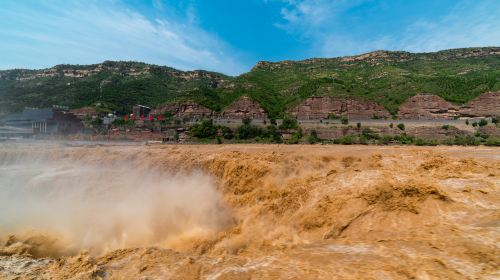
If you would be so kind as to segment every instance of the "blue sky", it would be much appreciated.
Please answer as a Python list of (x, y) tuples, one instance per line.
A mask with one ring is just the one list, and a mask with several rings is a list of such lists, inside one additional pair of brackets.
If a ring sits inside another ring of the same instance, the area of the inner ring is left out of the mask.
[(0, 0), (0, 69), (21, 68), (46, 68), (58, 64), (86, 64), (97, 63), (107, 60), (131, 60), (170, 66), (184, 70), (205, 69), (236, 75), (247, 71), (258, 61), (298, 60), (313, 57), (331, 57), (358, 54), (381, 49), (420, 52), (433, 51), (450, 48), (481, 46), (500, 46), (500, 1), (491, 0), (253, 0), (33, 0)]

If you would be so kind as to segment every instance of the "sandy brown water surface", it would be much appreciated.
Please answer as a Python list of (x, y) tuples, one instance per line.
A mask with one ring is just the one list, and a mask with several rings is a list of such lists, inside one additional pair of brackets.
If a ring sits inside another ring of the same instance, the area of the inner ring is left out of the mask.
[(123, 146), (40, 144), (0, 144), (0, 279), (500, 279), (500, 149), (485, 147), (407, 147), (296, 145), (181, 145)]

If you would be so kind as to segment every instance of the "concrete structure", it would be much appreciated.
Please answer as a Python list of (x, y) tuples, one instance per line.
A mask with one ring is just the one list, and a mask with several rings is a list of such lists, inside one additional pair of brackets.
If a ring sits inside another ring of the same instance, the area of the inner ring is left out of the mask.
[(146, 118), (148, 117), (152, 109), (149, 107), (143, 105), (137, 104), (138, 105), (134, 105), (132, 110), (133, 114), (136, 118), (141, 118), (139, 117), (143, 116)]
[(23, 112), (10, 114), (0, 119), (0, 126), (5, 129), (1, 130), (8, 134), (13, 134), (20, 133), (24, 136), (31, 134), (69, 134), (81, 132), (84, 127), (82, 122), (73, 114), (68, 112), (68, 111), (58, 107), (53, 108), (35, 109), (24, 109)]

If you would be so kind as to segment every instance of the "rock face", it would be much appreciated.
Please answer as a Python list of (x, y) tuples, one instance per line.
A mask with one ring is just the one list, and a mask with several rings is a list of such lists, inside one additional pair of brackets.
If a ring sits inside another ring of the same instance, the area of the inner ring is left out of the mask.
[(419, 94), (410, 98), (400, 106), (398, 113), (399, 117), (403, 119), (450, 119), (458, 116), (465, 117), (491, 117), (500, 115), (500, 92), (488, 92), (472, 100), (463, 106), (459, 107), (455, 106), (438, 96), (430, 94)]
[(93, 107), (81, 107), (83, 108), (74, 109), (70, 110), (70, 112), (80, 119), (84, 119), (88, 116), (92, 117), (93, 116), (97, 116), (98, 114), (95, 108)]
[(438, 126), (419, 126), (417, 127), (409, 127), (406, 131), (407, 134), (415, 137), (420, 139), (435, 140), (443, 140), (456, 137), (454, 136), (464, 136), (470, 134), (466, 131), (464, 131), (452, 126), (446, 129)]
[(460, 109), (460, 115), (466, 117), (487, 117), (500, 116), (500, 92), (489, 92), (482, 95), (470, 101), (462, 107)]
[(154, 109), (151, 113), (154, 114), (159, 114), (167, 112), (170, 112), (174, 117), (179, 118), (195, 118), (199, 119), (206, 118), (210, 118), (215, 114), (212, 110), (193, 102), (187, 102), (185, 103), (175, 103), (165, 104), (158, 107)]
[[(457, 136), (464, 136), (469, 134), (469, 132), (461, 130), (455, 127), (451, 126), (449, 128), (445, 129), (439, 126), (426, 126), (408, 127), (404, 132), (395, 127), (391, 128), (386, 126), (384, 127), (370, 127), (371, 132), (380, 136), (395, 136), (400, 135), (403, 133), (422, 139), (443, 140)], [(310, 134), (312, 130), (315, 130), (319, 138), (325, 140), (333, 140), (347, 135), (356, 136), (361, 134), (364, 128), (360, 129), (355, 127), (348, 127), (335, 126), (331, 127), (321, 127), (305, 129), (305, 133), (306, 135)], [(494, 126), (486, 126), (484, 131), (486, 134), (493, 135), (498, 132)]]
[(498, 127), (494, 125), (486, 125), (488, 126), (480, 127), (478, 130), (479, 133), (489, 135), (489, 136), (500, 137), (500, 127)]
[(334, 97), (310, 97), (296, 107), (289, 111), (291, 115), (300, 120), (312, 120), (325, 119), (329, 117), (329, 115), (333, 114), (337, 116), (344, 116), (355, 119), (365, 119), (375, 117), (389, 117), (390, 113), (383, 107), (375, 102), (358, 99), (349, 99)]
[(230, 119), (241, 119), (245, 118), (258, 119), (266, 119), (267, 115), (265, 111), (257, 102), (253, 101), (250, 97), (246, 96), (242, 96), (242, 97), (224, 109), (224, 111), (220, 114), (221, 118)]
[(399, 117), (403, 119), (447, 119), (452, 118), (458, 115), (458, 108), (450, 103), (446, 101), (442, 98), (438, 96), (430, 94), (418, 94), (408, 99), (408, 100), (400, 106), (398, 113)]

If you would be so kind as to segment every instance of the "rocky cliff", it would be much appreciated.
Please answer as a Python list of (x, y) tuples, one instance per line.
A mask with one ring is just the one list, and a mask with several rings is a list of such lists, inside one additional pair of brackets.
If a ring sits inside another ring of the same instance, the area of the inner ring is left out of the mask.
[(69, 111), (76, 116), (81, 119), (85, 119), (87, 117), (97, 116), (98, 114), (97, 110), (93, 107), (81, 107), (83, 108), (73, 109)]
[(337, 117), (344, 116), (349, 118), (360, 119), (378, 117), (389, 117), (390, 113), (380, 105), (375, 102), (359, 99), (358, 98), (354, 99), (333, 97), (321, 96), (315, 96), (307, 99), (296, 107), (291, 109), (289, 112), (292, 116), (300, 120), (314, 120), (325, 119), (332, 115), (339, 116)]
[(445, 50), (427, 53), (414, 53), (402, 51), (393, 51), (379, 50), (358, 55), (333, 58), (314, 58), (298, 61), (285, 60), (279, 62), (259, 61), (252, 70), (263, 69), (277, 70), (278, 69), (299, 64), (307, 65), (314, 64), (325, 64), (336, 61), (340, 62), (355, 63), (359, 62), (371, 64), (371, 65), (389, 62), (395, 62), (395, 63), (419, 60), (453, 60), (467, 58), (476, 58), (500, 55), (500, 47), (486, 47), (482, 48), (465, 48)]
[(220, 117), (230, 119), (241, 119), (245, 118), (260, 119), (266, 119), (267, 115), (264, 109), (256, 102), (247, 96), (243, 96), (224, 109), (220, 116)]
[(154, 109), (151, 113), (154, 114), (162, 114), (166, 112), (170, 112), (173, 117), (180, 118), (198, 118), (196, 119), (209, 118), (214, 116), (214, 111), (207, 108), (194, 102), (187, 102), (183, 103), (171, 103), (162, 105)]
[(449, 119), (457, 117), (492, 117), (500, 115), (500, 92), (490, 92), (481, 95), (462, 106), (456, 106), (446, 101), (442, 98), (438, 96), (430, 94), (418, 94), (410, 98), (399, 107), (398, 116), (403, 119)]
[(424, 94), (418, 94), (410, 98), (404, 103), (400, 107), (398, 113), (399, 117), (403, 119), (447, 119), (452, 118), (458, 115), (458, 108), (440, 97), (435, 95), (422, 93)]
[(460, 108), (460, 115), (468, 117), (489, 117), (500, 116), (500, 92), (490, 92), (482, 95), (472, 100)]
[(216, 84), (224, 82), (224, 76), (216, 73), (201, 70), (187, 71), (183, 71), (168, 67), (152, 65), (136, 62), (119, 62), (107, 61), (102, 63), (82, 66), (78, 65), (58, 65), (51, 68), (38, 70), (30, 70), (24, 69), (0, 71), (0, 80), (6, 80), (27, 81), (42, 78), (84, 78), (93, 76), (104, 72), (125, 77), (131, 77), (144, 76), (152, 74), (161, 74), (167, 77), (181, 79), (185, 81), (200, 80), (207, 79), (212, 80)]

